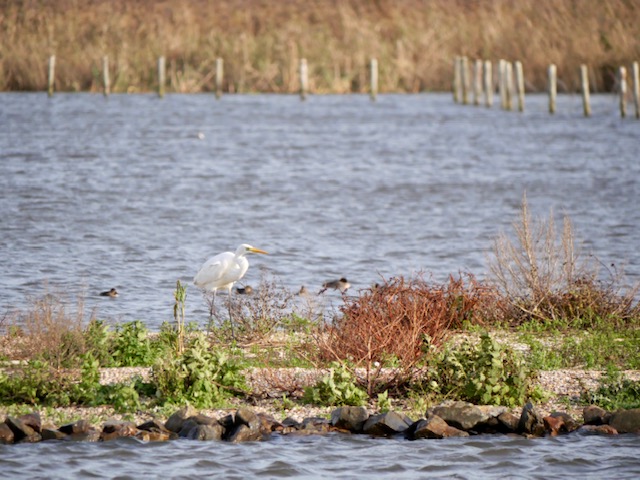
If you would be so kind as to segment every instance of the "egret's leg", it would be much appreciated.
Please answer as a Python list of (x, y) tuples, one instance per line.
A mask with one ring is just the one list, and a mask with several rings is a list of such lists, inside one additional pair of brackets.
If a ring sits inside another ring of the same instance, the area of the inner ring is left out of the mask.
[(232, 339), (235, 340), (235, 337), (233, 325), (233, 321), (231, 303), (231, 294), (232, 288), (229, 288), (228, 301), (228, 305), (229, 319), (231, 327)]

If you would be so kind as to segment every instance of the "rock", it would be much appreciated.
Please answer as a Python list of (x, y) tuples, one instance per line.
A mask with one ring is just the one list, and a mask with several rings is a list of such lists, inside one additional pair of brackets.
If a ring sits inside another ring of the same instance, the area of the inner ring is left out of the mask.
[(81, 442), (96, 442), (101, 441), (101, 432), (98, 431), (92, 428), (91, 427), (87, 432), (80, 433), (69, 435), (64, 439), (71, 440)]
[(178, 433), (182, 428), (184, 422), (189, 418), (197, 415), (197, 411), (191, 406), (186, 406), (173, 413), (167, 420), (165, 424), (166, 429), (172, 432)]
[(139, 430), (140, 431), (136, 434), (136, 438), (142, 441), (148, 442), (163, 441), (167, 441), (175, 438), (176, 434), (173, 432), (168, 433), (166, 432)]
[(549, 416), (543, 417), (543, 422), (546, 430), (552, 435), (550, 436), (556, 436), (564, 426), (564, 420), (561, 418)]
[(182, 423), (182, 426), (178, 434), (179, 437), (184, 438), (188, 437), (189, 433), (195, 428), (199, 425), (194, 419), (195, 418), (191, 417), (187, 419)]
[(15, 436), (11, 428), (4, 422), (0, 422), (0, 444), (10, 444), (14, 443)]
[(250, 409), (245, 407), (241, 407), (236, 411), (235, 420), (235, 425), (245, 425), (251, 429), (260, 429), (261, 425), (260, 420), (254, 411)]
[(513, 433), (517, 432), (520, 418), (510, 412), (505, 412), (496, 417), (501, 427), (499, 427), (502, 433)]
[(113, 420), (109, 420), (103, 424), (103, 429), (101, 435), (101, 441), (108, 441), (123, 437), (135, 436), (139, 431), (133, 422)]
[(271, 432), (283, 429), (281, 428), (284, 426), (279, 422), (272, 416), (267, 414), (262, 413), (258, 413), (257, 415), (260, 422), (260, 427), (262, 431), (267, 432)]
[(311, 417), (303, 419), (299, 431), (306, 434), (313, 433), (326, 433), (332, 431), (332, 426), (330, 421), (324, 418), (318, 417)]
[(589, 435), (589, 434), (594, 435), (617, 435), (618, 433), (615, 428), (614, 428), (609, 425), (584, 425), (578, 429), (578, 432)]
[(584, 423), (588, 425), (599, 425), (608, 424), (612, 414), (608, 412), (600, 407), (594, 405), (590, 405), (583, 409), (583, 415)]
[(228, 441), (234, 443), (238, 443), (250, 441), (257, 441), (262, 440), (262, 433), (258, 430), (251, 429), (251, 428), (244, 424), (240, 424), (242, 425), (237, 426), (229, 436)]
[(556, 419), (561, 419), (562, 425), (559, 432), (562, 433), (569, 433), (574, 431), (581, 426), (572, 416), (567, 413), (563, 412), (553, 412), (549, 417)]
[(223, 428), (220, 424), (216, 423), (214, 425), (198, 424), (194, 427), (187, 433), (186, 438), (194, 440), (207, 441), (221, 440), (224, 432)]
[(354, 433), (361, 433), (364, 425), (369, 416), (366, 409), (363, 407), (347, 406), (338, 408), (332, 412), (330, 421), (333, 426), (337, 428), (347, 430)]
[(545, 432), (544, 425), (541, 415), (538, 412), (534, 407), (531, 402), (527, 402), (523, 408), (521, 416), (518, 425), (518, 433), (537, 436), (543, 436)]
[(618, 433), (640, 433), (640, 408), (623, 410), (613, 413), (609, 422), (610, 426), (617, 430)]
[(453, 401), (451, 402), (446, 402), (427, 411), (427, 418), (432, 414), (437, 415), (450, 425), (459, 429), (467, 431), (481, 428), (488, 423), (490, 419), (495, 418), (507, 411), (506, 407), (490, 406), (477, 406), (467, 402), (459, 401)]
[(87, 434), (91, 429), (90, 423), (83, 419), (81, 419), (73, 423), (67, 424), (60, 427), (59, 430), (64, 433), (70, 435)]
[(405, 437), (410, 440), (414, 440), (424, 438), (438, 439), (450, 437), (469, 436), (467, 432), (458, 429), (449, 425), (441, 418), (432, 414), (429, 418), (420, 420), (411, 425), (405, 433)]
[(68, 435), (55, 428), (47, 428), (42, 429), (41, 433), (43, 441), (52, 440), (62, 440), (68, 437)]
[(413, 422), (406, 416), (393, 412), (388, 412), (370, 416), (363, 425), (363, 433), (376, 436), (389, 436), (405, 432)]
[(42, 428), (42, 424), (41, 417), (39, 412), (31, 412), (33, 413), (26, 414), (19, 417), (20, 420), (26, 425), (32, 428), (36, 433), (41, 433)]
[(164, 424), (156, 419), (152, 419), (137, 426), (137, 429), (152, 432), (156, 432), (169, 433), (170, 431), (166, 428)]
[(235, 416), (235, 422), (232, 428), (227, 430), (226, 437), (225, 439), (234, 443), (238, 443), (248, 441), (256, 441), (261, 440), (270, 435), (271, 431), (263, 431), (260, 419), (253, 410), (243, 407), (236, 411)]
[(7, 416), (4, 423), (7, 425), (12, 432), (14, 437), (13, 439), (14, 443), (22, 442), (29, 443), (37, 442), (42, 440), (41, 434), (35, 431), (35, 430), (21, 419), (23, 417), (17, 417)]

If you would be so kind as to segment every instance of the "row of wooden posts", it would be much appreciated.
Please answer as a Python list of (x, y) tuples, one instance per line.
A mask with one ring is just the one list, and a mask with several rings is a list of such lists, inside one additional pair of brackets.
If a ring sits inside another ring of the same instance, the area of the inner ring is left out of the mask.
[[(494, 85), (492, 75), (492, 61), (476, 59), (471, 70), (468, 58), (463, 56), (457, 56), (454, 61), (453, 100), (458, 103), (480, 105), (484, 96), (484, 105), (490, 108), (493, 104)], [(522, 62), (517, 61), (512, 63), (501, 59), (498, 63), (498, 75), (497, 84), (501, 108), (505, 110), (513, 110), (513, 96), (517, 97), (518, 111), (524, 111), (525, 98), (524, 77)], [(617, 73), (620, 115), (624, 118), (627, 114), (627, 97), (628, 93), (627, 78), (627, 71), (624, 66), (620, 66)], [(548, 66), (548, 81), (549, 113), (553, 115), (556, 111), (557, 83), (557, 70), (556, 65), (552, 64)], [(591, 113), (588, 67), (583, 64), (580, 68), (581, 89), (584, 115), (588, 117)], [(632, 87), (635, 116), (640, 119), (640, 75), (638, 62), (632, 62)], [(473, 101), (469, 100), (472, 94)]]
[[(299, 70), (300, 96), (302, 100), (305, 100), (309, 92), (308, 68), (306, 59), (302, 58), (299, 64)], [(164, 97), (166, 81), (166, 67), (165, 56), (158, 57), (157, 67), (158, 83), (158, 88), (157, 92), (160, 97)], [(376, 58), (370, 59), (370, 98), (375, 101), (378, 93), (378, 64)], [(223, 78), (223, 58), (217, 58), (215, 64), (215, 92), (216, 98), (220, 98), (222, 94)], [(56, 57), (53, 55), (49, 57), (48, 70), (48, 95), (52, 96), (54, 92), (55, 76), (55, 63)], [(103, 56), (103, 92), (106, 97), (110, 94), (109, 60), (108, 56)]]
[[(492, 61), (475, 60), (471, 74), (468, 57), (460, 56), (455, 58), (453, 88), (454, 101), (464, 104), (470, 104), (470, 92), (473, 97), (473, 105), (481, 105), (481, 96), (484, 96), (484, 104), (490, 108), (493, 104), (494, 85), (492, 75)], [(522, 63), (518, 61), (512, 63), (501, 59), (498, 63), (498, 89), (501, 107), (506, 110), (513, 110), (513, 96), (517, 97), (518, 111), (524, 111), (525, 83)], [(550, 64), (548, 70), (549, 113), (554, 114), (556, 110), (557, 82), (557, 70), (555, 65)], [(580, 71), (584, 116), (591, 116), (588, 70), (586, 65), (582, 65)], [(618, 79), (620, 99), (620, 112), (622, 117), (626, 116), (627, 100), (627, 69), (621, 65), (618, 72)], [(632, 87), (636, 118), (640, 118), (640, 83), (638, 61), (632, 64)], [(305, 100), (309, 91), (308, 69), (307, 60), (303, 58), (299, 64), (300, 99)], [(370, 98), (375, 102), (378, 92), (378, 61), (373, 57), (370, 61)], [(215, 98), (220, 98), (222, 94), (223, 78), (223, 58), (217, 58), (215, 65)], [(161, 56), (158, 60), (158, 96), (163, 97), (165, 93), (166, 75), (166, 66), (165, 57)], [(110, 94), (109, 62), (108, 56), (103, 56), (103, 90), (105, 97)], [(54, 92), (55, 68), (55, 56), (51, 56), (49, 60), (48, 83), (48, 93), (51, 97)]]

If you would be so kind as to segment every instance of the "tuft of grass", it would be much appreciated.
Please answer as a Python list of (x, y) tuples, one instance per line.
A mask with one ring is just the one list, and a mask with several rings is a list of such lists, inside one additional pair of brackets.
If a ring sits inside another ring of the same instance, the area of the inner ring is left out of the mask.
[(552, 212), (547, 219), (532, 220), (525, 194), (523, 198), (520, 219), (514, 225), (514, 239), (502, 233), (495, 240), (490, 268), (494, 281), (503, 300), (504, 318), (513, 325), (538, 324), (545, 328), (555, 328), (562, 326), (574, 329), (598, 327), (603, 324), (610, 324), (618, 327), (640, 325), (640, 308), (635, 299), (640, 288), (638, 284), (628, 288), (621, 273), (609, 271), (609, 278), (606, 282), (601, 280), (599, 266), (590, 258), (582, 256), (575, 242), (572, 224), (568, 217), (564, 217), (562, 234), (557, 233)]
[(601, 378), (599, 388), (594, 392), (584, 392), (581, 396), (581, 403), (587, 405), (597, 405), (606, 410), (613, 411), (621, 409), (627, 409), (640, 408), (640, 381), (635, 381), (624, 379), (618, 367), (609, 365), (604, 376)]

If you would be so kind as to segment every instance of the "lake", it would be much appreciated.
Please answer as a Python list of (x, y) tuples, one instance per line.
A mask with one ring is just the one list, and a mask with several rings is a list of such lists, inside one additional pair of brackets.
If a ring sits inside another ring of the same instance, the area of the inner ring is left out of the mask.
[[(73, 309), (81, 296), (85, 310), (111, 322), (141, 319), (152, 330), (173, 317), (173, 293), (177, 279), (188, 285), (186, 320), (206, 325), (209, 309), (191, 280), (205, 258), (245, 242), (268, 251), (269, 256), (253, 256), (244, 283), (255, 286), (268, 278), (295, 292), (303, 284), (315, 293), (324, 281), (346, 276), (354, 293), (392, 276), (423, 276), (437, 283), (465, 271), (486, 279), (493, 239), (502, 232), (511, 232), (525, 193), (534, 216), (569, 215), (584, 253), (611, 270), (625, 269), (629, 281), (639, 281), (640, 198), (639, 121), (619, 118), (614, 96), (594, 95), (592, 118), (583, 118), (580, 96), (561, 96), (556, 116), (547, 115), (545, 96), (529, 96), (525, 113), (456, 105), (448, 94), (381, 95), (374, 104), (365, 96), (311, 96), (304, 103), (294, 96), (258, 95), (225, 96), (218, 102), (208, 95), (126, 95), (58, 94), (50, 99), (40, 93), (1, 93), (0, 98), (0, 200), (3, 212), (0, 228), (0, 315), (29, 310), (34, 300), (51, 293), (62, 297)], [(179, 441), (166, 444), (144, 444), (128, 439), (107, 444), (55, 443), (0, 447), (0, 471), (11, 478), (168, 478), (221, 475), (227, 478), (265, 477), (416, 478), (545, 478), (563, 476), (632, 478), (640, 475), (636, 436), (602, 437), (575, 436), (529, 440), (518, 437), (487, 437), (409, 442), (404, 440), (332, 435), (326, 437), (278, 438), (266, 443), (241, 445)], [(97, 294), (114, 287), (121, 293), (115, 300)], [(329, 304), (340, 304), (340, 295), (331, 291), (325, 295)]]

